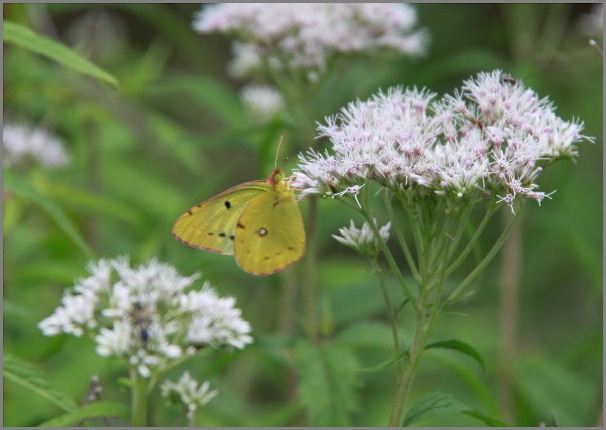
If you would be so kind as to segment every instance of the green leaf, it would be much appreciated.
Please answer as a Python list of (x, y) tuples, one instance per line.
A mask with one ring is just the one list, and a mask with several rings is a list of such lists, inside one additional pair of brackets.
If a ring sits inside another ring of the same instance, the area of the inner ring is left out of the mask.
[(447, 393), (438, 392), (434, 392), (425, 396), (410, 408), (403, 422), (403, 426), (409, 426), (413, 423), (423, 419), (441, 415), (460, 413), (477, 419), (490, 426), (507, 426), (507, 424), (497, 419), (485, 415), (473, 409), (461, 402), (452, 395)]
[(77, 406), (74, 400), (67, 394), (55, 387), (45, 379), (42, 373), (29, 363), (19, 359), (11, 354), (4, 354), (3, 371), (4, 378), (46, 398), (50, 401), (66, 411), (73, 411)]
[(97, 402), (86, 404), (76, 409), (54, 418), (39, 425), (41, 427), (73, 427), (81, 420), (100, 417), (119, 417), (127, 420), (129, 416), (129, 408), (124, 404), (116, 402), (108, 402)]
[(355, 357), (350, 350), (333, 344), (315, 346), (305, 342), (299, 342), (296, 346), (295, 351), (300, 373), (300, 394), (302, 403), (308, 413), (311, 426), (348, 426), (350, 421), (349, 417), (357, 408), (358, 398), (356, 390), (358, 384), (357, 375), (355, 371), (356, 361)]
[(408, 361), (410, 354), (408, 350), (404, 350), (398, 355), (369, 368), (364, 368), (358, 369), (359, 371), (370, 372), (375, 372), (383, 369), (389, 366), (399, 360), (403, 358)]
[(481, 421), (487, 425), (491, 427), (507, 427), (510, 425), (505, 422), (501, 420), (485, 415), (473, 409), (468, 409), (470, 410), (462, 411), (462, 413), (473, 418), (475, 418)]
[(206, 109), (216, 115), (228, 124), (236, 128), (241, 126), (243, 119), (244, 111), (242, 105), (234, 91), (216, 79), (199, 76), (177, 74), (163, 78), (155, 83), (154, 87), (151, 91), (156, 94), (163, 96), (169, 94), (182, 96), (184, 93), (193, 102), (198, 106)]
[(4, 42), (9, 42), (50, 58), (78, 72), (88, 75), (117, 87), (119, 82), (110, 74), (106, 72), (84, 58), (72, 49), (61, 43), (37, 34), (26, 27), (16, 23), (5, 20), (3, 34)]
[(94, 253), (86, 243), (73, 224), (64, 212), (56, 203), (40, 193), (24, 180), (8, 173), (5, 169), (4, 182), (4, 189), (26, 198), (38, 204), (57, 224), (76, 245), (85, 253), (87, 257), (93, 259)]
[(472, 358), (484, 369), (485, 369), (484, 361), (478, 351), (470, 345), (462, 341), (452, 339), (452, 340), (439, 341), (430, 343), (426, 346), (426, 349), (435, 348), (442, 348), (449, 349), (460, 352)]
[(411, 424), (420, 420), (435, 416), (460, 412), (461, 412), (469, 408), (449, 393), (435, 392), (425, 396), (412, 406), (406, 415), (403, 422), (403, 426), (410, 426)]

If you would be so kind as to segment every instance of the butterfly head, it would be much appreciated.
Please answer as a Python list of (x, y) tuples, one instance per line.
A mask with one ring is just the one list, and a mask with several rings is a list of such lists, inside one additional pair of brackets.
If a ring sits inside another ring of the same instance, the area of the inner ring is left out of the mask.
[(267, 182), (275, 188), (277, 184), (279, 184), (284, 183), (285, 179), (285, 177), (284, 172), (280, 169), (275, 169), (269, 177), (268, 176)]

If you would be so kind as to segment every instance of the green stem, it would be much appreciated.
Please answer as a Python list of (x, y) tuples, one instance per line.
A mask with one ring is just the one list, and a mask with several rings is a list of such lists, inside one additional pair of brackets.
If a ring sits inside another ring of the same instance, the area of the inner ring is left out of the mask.
[[(371, 265), (374, 271), (378, 276), (384, 299), (387, 309), (392, 331), (392, 336), (394, 344), (395, 354), (396, 358), (400, 356), (401, 352), (397, 318), (389, 296), (382, 270), (375, 257), (371, 261)], [(402, 369), (400, 360), (397, 361), (398, 370), (398, 374), (401, 374)]]
[(474, 234), (464, 249), (459, 255), (455, 261), (449, 266), (446, 272), (446, 277), (453, 273), (469, 254), (475, 245), (486, 226), (488, 222), (497, 210), (496, 206), (491, 205), (488, 209), (484, 217), (480, 223)]
[(317, 343), (319, 336), (318, 322), (316, 272), (317, 266), (317, 199), (310, 199), (309, 212), (307, 230), (307, 253), (305, 261), (305, 279), (304, 292), (306, 300), (307, 310), (308, 316), (307, 321), (308, 325), (307, 328), (309, 340), (313, 343)]
[(400, 377), (399, 384), (392, 409), (389, 424), (390, 427), (398, 427), (402, 425), (404, 415), (405, 407), (411, 391), (420, 357), (424, 350), (430, 332), (433, 319), (428, 319), (426, 313), (426, 308), (425, 297), (422, 297), (419, 302), (420, 311), (416, 315), (414, 329), (414, 337), (411, 346), (409, 356), (403, 371)]
[(149, 381), (147, 378), (140, 376), (135, 368), (131, 368), (130, 373), (131, 373), (132, 391), (132, 401), (131, 422), (132, 426), (140, 427), (147, 426), (147, 403), (148, 385)]
[(382, 251), (385, 256), (392, 271), (396, 277), (407, 298), (408, 298), (415, 309), (417, 308), (417, 299), (408, 283), (404, 278), (399, 268), (397, 263), (385, 241), (383, 240), (375, 223), (375, 220), (368, 212), (364, 211), (364, 215), (372, 230), (374, 235), (380, 246)]
[(399, 224), (395, 216), (391, 202), (391, 200), (385, 192), (383, 195), (384, 203), (386, 207), (388, 212), (389, 218), (392, 222), (393, 227), (392, 230), (395, 230), (398, 240), (403, 251), (408, 264), (410, 268), (414, 279), (418, 282), (420, 278), (419, 277), (419, 273), (407, 242), (404, 236), (404, 233)]
[(480, 263), (475, 268), (453, 291), (448, 298), (449, 303), (459, 298), (465, 288), (480, 274), (501, 248), (505, 242), (511, 230), (515, 224), (517, 217), (514, 216), (510, 221), (491, 249)]

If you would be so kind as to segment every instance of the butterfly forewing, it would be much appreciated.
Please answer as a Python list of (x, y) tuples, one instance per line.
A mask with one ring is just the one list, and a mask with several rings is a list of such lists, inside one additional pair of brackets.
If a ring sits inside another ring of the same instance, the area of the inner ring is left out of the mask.
[(258, 196), (266, 193), (273, 188), (264, 181), (252, 181), (229, 189), (193, 207), (179, 217), (175, 223), (172, 231), (175, 238), (189, 246), (206, 250), (221, 254), (234, 255), (234, 241), (238, 222), (244, 210)]
[(297, 261), (303, 256), (305, 248), (305, 234), (301, 214), (293, 192), (280, 183), (275, 188), (271, 187), (268, 191), (259, 194), (244, 208), (236, 226), (235, 237), (235, 255), (238, 265), (246, 272), (258, 275), (266, 275), (276, 272)]

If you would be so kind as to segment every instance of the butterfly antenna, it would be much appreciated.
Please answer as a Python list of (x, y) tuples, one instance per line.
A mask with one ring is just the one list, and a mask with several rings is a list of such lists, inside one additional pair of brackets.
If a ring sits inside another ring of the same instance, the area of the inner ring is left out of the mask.
[(283, 139), (283, 137), (281, 134), (277, 150), (275, 157), (274, 165), (274, 169), (277, 169), (277, 161), (281, 147)]

